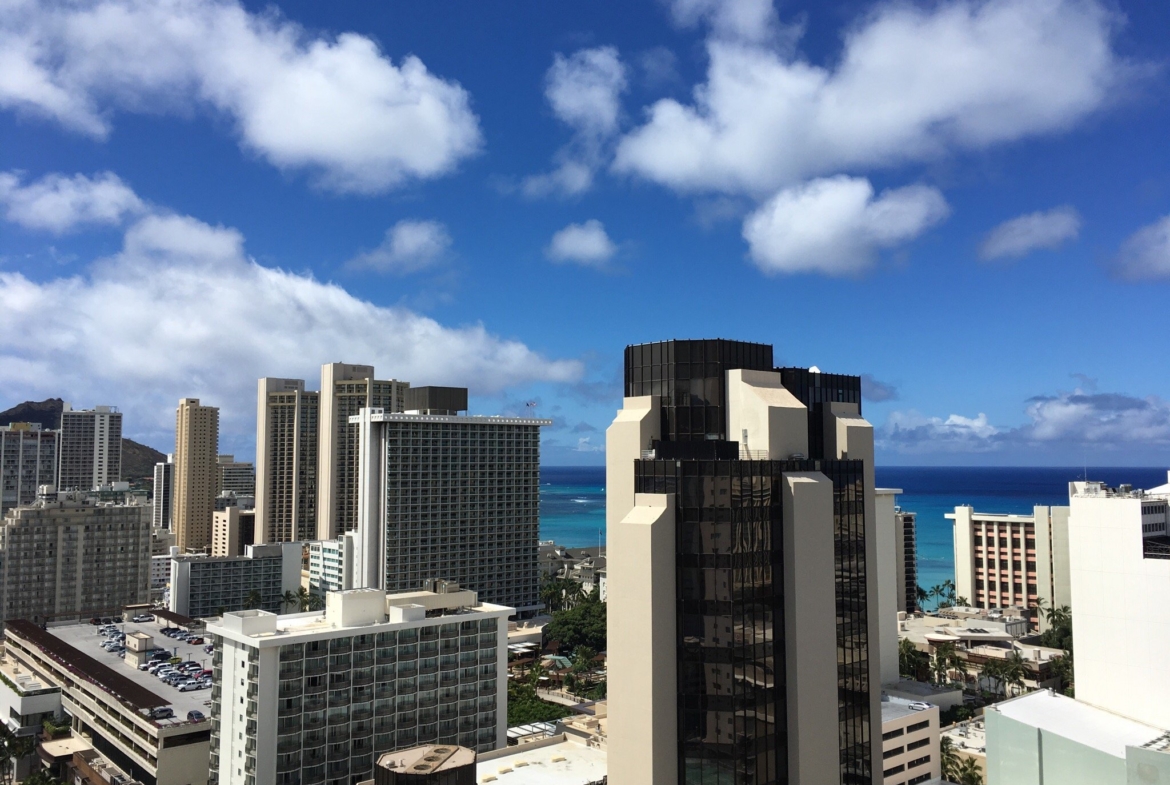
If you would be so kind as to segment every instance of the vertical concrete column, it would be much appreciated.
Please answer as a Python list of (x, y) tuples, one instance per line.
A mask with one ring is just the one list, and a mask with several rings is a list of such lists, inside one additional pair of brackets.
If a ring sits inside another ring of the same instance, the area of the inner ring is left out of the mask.
[[(678, 785), (675, 515), (672, 496), (663, 494), (636, 494), (633, 507), (622, 520), (608, 527), (607, 571), (608, 591), (608, 774), (611, 785)], [(835, 751), (836, 734), (835, 726), (831, 737)], [(835, 721), (836, 703), (831, 705)]]
[(652, 441), (661, 438), (661, 413), (657, 399), (653, 396), (625, 397), (623, 406), (606, 432), (606, 522), (608, 531), (623, 520), (634, 505), (634, 462), (640, 458), (642, 451), (648, 449)]
[[(956, 595), (969, 597), (973, 605), (978, 606), (975, 584), (978, 572), (979, 557), (975, 556), (974, 535), (973, 508), (969, 506), (956, 506), (952, 517), (953, 521), (953, 541)], [(980, 531), (984, 542), (986, 543), (985, 532), (981, 527)], [(986, 554), (986, 544), (983, 552)]]
[[(837, 686), (835, 573), (834, 564), (833, 489), (830, 479), (819, 473), (784, 473), (782, 490), (784, 571), (786, 679), (789, 780), (794, 785), (809, 785), (837, 781), (840, 763), (839, 758)], [(872, 730), (870, 736), (878, 739), (874, 753), (880, 757), (880, 722)], [(878, 654), (871, 650), (871, 664)]]
[(382, 423), (372, 423), (370, 409), (364, 408), (360, 412), (359, 447), (358, 505), (357, 510), (358, 522), (356, 544), (357, 556), (355, 560), (358, 568), (354, 588), (383, 588), (385, 584), (385, 527), (383, 519), (383, 508), (385, 474)]

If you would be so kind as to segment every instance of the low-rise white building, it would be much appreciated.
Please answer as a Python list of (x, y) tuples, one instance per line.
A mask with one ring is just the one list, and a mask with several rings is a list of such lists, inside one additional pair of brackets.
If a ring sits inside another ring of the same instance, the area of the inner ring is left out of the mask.
[(230, 557), (212, 557), (197, 555), (171, 556), (169, 611), (194, 618), (205, 618), (219, 615), (225, 611), (246, 609), (250, 605), (275, 613), (285, 610), (284, 592), (296, 592), (301, 585), (301, 565), (303, 548), (300, 542), (247, 546), (245, 555)]
[(881, 766), (883, 785), (917, 785), (939, 777), (941, 772), (939, 707), (935, 705), (883, 695), (882, 703), (881, 749), (882, 757), (880, 765), (875, 759), (875, 769)]
[(1047, 690), (1042, 690), (990, 706), (985, 710), (987, 785), (1136, 785), (1170, 782), (1170, 736), (1165, 729), (1145, 724)]
[(212, 734), (211, 781), (220, 785), (274, 785), (278, 783), (355, 782), (372, 778), (375, 762), (382, 753), (433, 743), (458, 745), (485, 752), (507, 744), (507, 620), (513, 608), (478, 602), (475, 593), (444, 584), (442, 592), (422, 591), (388, 595), (379, 590), (361, 589), (327, 594), (325, 611), (280, 616), (262, 611), (229, 612), (207, 629), (214, 636), (212, 714), (219, 721)]
[(57, 685), (41, 680), (34, 672), (21, 668), (18, 662), (8, 658), (0, 659), (0, 720), (13, 736), (34, 736), (42, 730), (42, 722), (49, 718), (59, 718), (61, 714), (61, 690)]
[(309, 588), (312, 593), (322, 596), (329, 592), (348, 590), (354, 588), (355, 533), (350, 532), (340, 536), (334, 540), (321, 540), (309, 542)]

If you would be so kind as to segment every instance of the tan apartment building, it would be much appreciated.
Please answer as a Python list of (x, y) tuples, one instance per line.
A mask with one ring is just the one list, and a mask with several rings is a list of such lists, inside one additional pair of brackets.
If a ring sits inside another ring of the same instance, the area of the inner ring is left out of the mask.
[(9, 425), (0, 426), (0, 515), (18, 505), (29, 504), (36, 500), (40, 485), (56, 487), (59, 440), (60, 433), (56, 430), (45, 430), (37, 423), (14, 423)]
[(255, 543), (255, 531), (256, 515), (255, 511), (242, 509), (238, 506), (230, 506), (222, 510), (217, 510), (213, 515), (212, 539), (210, 555), (214, 557), (237, 556), (244, 554), (247, 547)]
[(332, 539), (343, 533), (356, 529), (358, 520), (359, 426), (349, 420), (364, 408), (379, 408), (388, 413), (396, 413), (405, 411), (405, 393), (410, 383), (393, 380), (375, 380), (374, 366), (330, 363), (322, 366), (319, 410), (317, 539)]
[(305, 382), (298, 379), (265, 378), (258, 380), (257, 412), (255, 507), (257, 524), (256, 543), (284, 542), (311, 539), (317, 536), (317, 501), (318, 483), (319, 393), (304, 390)]
[(1040, 600), (1047, 608), (1071, 605), (1069, 558), (1069, 507), (1035, 506), (1031, 515), (977, 513), (971, 506), (960, 506), (945, 516), (953, 521), (955, 565), (955, 590), (957, 597), (966, 598), (972, 607), (988, 609), (1016, 607), (1023, 608), (1043, 630), (1048, 623), (1043, 615), (1033, 613)]
[(112, 406), (98, 406), (91, 410), (75, 410), (65, 402), (61, 415), (57, 486), (59, 490), (77, 490), (86, 491), (121, 481), (122, 414)]
[(38, 623), (119, 614), (124, 606), (143, 603), (149, 599), (151, 556), (151, 508), (143, 503), (117, 504), (88, 500), (80, 493), (62, 493), (56, 501), (45, 499), (6, 512), (0, 531), (0, 604), (4, 619), (24, 618)]
[(198, 398), (185, 398), (180, 401), (176, 414), (176, 445), (174, 455), (172, 513), (176, 544), (182, 552), (205, 549), (210, 546), (212, 521), (218, 489), (218, 442), (219, 408), (201, 405)]
[(882, 776), (874, 781), (889, 785), (915, 785), (938, 779), (941, 775), (940, 742), (940, 714), (938, 705), (894, 697), (883, 697), (882, 704), (881, 746), (882, 752)]

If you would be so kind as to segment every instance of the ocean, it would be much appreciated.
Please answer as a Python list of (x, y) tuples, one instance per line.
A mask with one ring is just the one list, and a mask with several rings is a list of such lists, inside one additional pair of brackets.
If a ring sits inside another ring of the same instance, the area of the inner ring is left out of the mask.
[[(1068, 482), (1084, 478), (1085, 468), (951, 467), (876, 467), (877, 487), (902, 489), (897, 503), (904, 510), (916, 512), (919, 561), (919, 583), (927, 588), (954, 577), (952, 526), (944, 515), (959, 505), (971, 504), (979, 512), (1030, 513), (1033, 505), (1068, 505)], [(604, 467), (541, 467), (541, 539), (576, 548), (604, 544), (605, 514)], [(1128, 483), (1139, 489), (1167, 483), (1166, 468), (1088, 468), (1088, 476), (1112, 486)]]

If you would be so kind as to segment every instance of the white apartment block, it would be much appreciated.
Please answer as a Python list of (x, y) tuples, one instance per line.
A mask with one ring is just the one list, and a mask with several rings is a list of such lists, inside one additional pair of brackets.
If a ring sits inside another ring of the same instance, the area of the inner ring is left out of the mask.
[(276, 613), (286, 610), (283, 598), (285, 591), (296, 592), (301, 585), (301, 569), (303, 546), (299, 543), (277, 543), (262, 545), (249, 545), (243, 555), (228, 557), (213, 557), (194, 555), (177, 555), (171, 558), (169, 611), (196, 619), (217, 616), (226, 611), (244, 610), (250, 606), (249, 598), (258, 598), (257, 608)]
[(235, 456), (230, 454), (222, 455), (217, 455), (218, 487), (218, 493), (231, 492), (238, 497), (255, 497), (256, 478), (255, 468), (252, 462), (240, 462), (235, 460)]
[(150, 507), (140, 504), (116, 504), (89, 500), (79, 493), (63, 493), (56, 501), (42, 500), (7, 512), (0, 527), (0, 605), (5, 619), (28, 619), (37, 623), (120, 614), (122, 607), (148, 601), (151, 563)]
[(1155, 727), (1170, 730), (1170, 684), (1166, 663), (1170, 645), (1170, 539), (1167, 535), (1167, 513), (1170, 485), (1143, 492), (1126, 486), (1111, 489), (1099, 482), (1070, 482), (1069, 559), (1071, 574), (1071, 604), (1076, 646), (1074, 663), (1077, 700)]
[(479, 602), (473, 592), (386, 594), (378, 589), (328, 593), (324, 612), (277, 615), (261, 611), (232, 612), (207, 627), (215, 642), (211, 716), (216, 717), (211, 736), (210, 782), (219, 785), (275, 785), (282, 782), (304, 785), (345, 785), (371, 779), (380, 754), (431, 743), (458, 745), (484, 752), (506, 745), (507, 719), (507, 619), (513, 609)]
[(329, 592), (348, 590), (354, 588), (354, 563), (357, 533), (351, 532), (340, 536), (336, 540), (314, 541), (308, 543), (309, 551), (309, 588), (312, 593), (322, 596)]
[(90, 410), (75, 410), (66, 402), (61, 413), (60, 430), (60, 446), (58, 458), (58, 490), (77, 490), (86, 491), (121, 481), (122, 415), (114, 406), (98, 406)]
[(153, 501), (152, 524), (154, 528), (172, 530), (172, 504), (174, 477), (173, 454), (168, 454), (166, 462), (155, 463), (152, 497)]
[[(1069, 562), (1069, 507), (1035, 506), (1032, 515), (976, 513), (971, 506), (960, 506), (945, 516), (953, 521), (956, 595), (968, 599), (972, 607), (983, 608), (1021, 607), (1030, 612), (1042, 601), (1048, 608), (1069, 605), (1071, 601)], [(1047, 620), (1040, 614), (1038, 620), (1041, 629), (1047, 629)]]
[(174, 489), (172, 497), (173, 530), (176, 538), (176, 544), (183, 552), (206, 549), (210, 546), (212, 519), (218, 488), (218, 470), (217, 466), (219, 415), (219, 408), (201, 405), (198, 398), (186, 398), (181, 400), (176, 412), (176, 446), (174, 456)]
[(881, 737), (882, 760), (880, 766), (882, 773), (880, 781), (885, 785), (914, 785), (938, 779), (941, 775), (939, 707), (932, 704), (907, 700), (895, 697), (883, 697), (881, 705), (882, 714)]
[(262, 378), (258, 381), (256, 456), (256, 487), (255, 500), (258, 525), (257, 542), (263, 543), (315, 539), (317, 534), (318, 447), (319, 433), (319, 393), (305, 391), (303, 379)]
[(552, 421), (527, 418), (398, 413), (370, 407), (351, 420), (361, 433), (360, 486), (355, 586), (379, 588), (392, 592), (418, 589), (425, 580), (444, 576), (476, 592), (484, 601), (513, 607), (522, 613), (538, 610), (539, 474), (540, 428)]
[[(5, 656), (24, 672), (60, 690), (61, 706), (71, 719), (74, 736), (85, 735), (102, 754), (115, 760), (119, 768), (144, 785), (207, 785), (208, 738), (212, 721), (205, 705), (207, 691), (179, 692), (132, 666), (129, 652), (126, 661), (101, 651), (95, 627), (87, 623), (78, 625), (50, 625), (47, 630), (28, 620), (9, 620), (5, 632)], [(174, 712), (172, 717), (155, 719), (152, 710), (170, 706)], [(207, 716), (203, 719), (187, 720), (187, 711), (199, 707)], [(133, 643), (151, 643), (152, 635), (140, 632)], [(125, 625), (128, 633), (136, 627)]]
[(42, 429), (38, 423), (15, 423), (0, 427), (0, 515), (18, 505), (30, 504), (36, 500), (41, 486), (49, 486), (55, 489), (57, 482), (57, 458), (59, 447), (59, 431)]
[(319, 408), (317, 494), (318, 506), (316, 539), (327, 540), (357, 528), (358, 501), (359, 428), (349, 419), (365, 408), (378, 408), (388, 412), (401, 412), (405, 410), (405, 395), (410, 383), (393, 380), (376, 380), (373, 366), (331, 363), (322, 366)]

